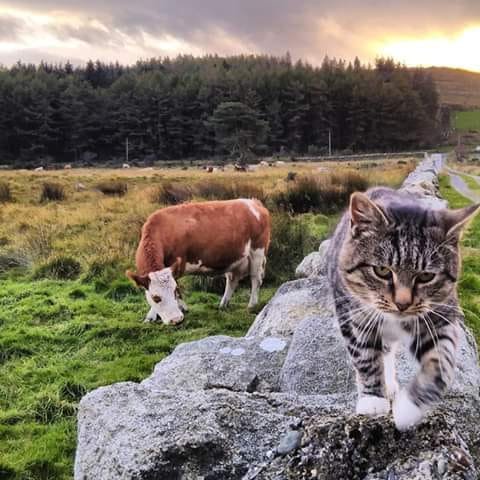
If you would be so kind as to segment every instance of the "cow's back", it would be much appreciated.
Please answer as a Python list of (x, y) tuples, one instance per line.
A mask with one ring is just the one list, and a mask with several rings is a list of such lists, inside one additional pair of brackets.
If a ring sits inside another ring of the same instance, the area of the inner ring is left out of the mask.
[(264, 207), (260, 201), (252, 199), (240, 199), (236, 200), (203, 202), (184, 204), (165, 208), (154, 212), (147, 220), (142, 231), (142, 241), (139, 249), (145, 248), (147, 242), (152, 251), (152, 242), (157, 250), (162, 250), (163, 261), (166, 266), (173, 263), (177, 257), (181, 257), (187, 263), (191, 265), (198, 265), (200, 261), (206, 270), (223, 271), (244, 254), (246, 248), (263, 249), (267, 250), (270, 238), (270, 218), (268, 210)]

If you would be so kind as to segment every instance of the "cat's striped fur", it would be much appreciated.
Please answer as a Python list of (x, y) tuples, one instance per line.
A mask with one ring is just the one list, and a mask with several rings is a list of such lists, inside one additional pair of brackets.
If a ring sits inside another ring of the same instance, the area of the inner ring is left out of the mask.
[[(429, 406), (440, 399), (453, 378), (457, 345), (463, 316), (458, 305), (456, 289), (460, 261), (458, 245), (460, 234), (466, 222), (477, 211), (477, 205), (460, 210), (429, 210), (422, 207), (418, 199), (407, 194), (384, 188), (375, 188), (364, 194), (356, 193), (352, 195), (350, 206), (336, 229), (330, 245), (329, 277), (334, 297), (337, 316), (353, 364), (357, 374), (358, 393), (357, 412), (374, 415), (388, 413), (392, 401), (394, 419), (398, 429), (404, 430), (418, 423)], [(405, 341), (420, 365), (417, 375), (404, 391), (399, 391), (394, 368), (395, 349), (400, 341)]]

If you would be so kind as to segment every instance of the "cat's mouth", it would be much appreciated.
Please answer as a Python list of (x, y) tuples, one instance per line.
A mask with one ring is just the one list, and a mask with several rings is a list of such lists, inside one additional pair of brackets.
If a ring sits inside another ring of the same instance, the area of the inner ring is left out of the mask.
[(428, 313), (428, 308), (421, 304), (412, 305), (407, 308), (399, 307), (395, 305), (387, 303), (381, 303), (376, 305), (377, 309), (381, 312), (407, 319), (410, 318), (419, 316)]

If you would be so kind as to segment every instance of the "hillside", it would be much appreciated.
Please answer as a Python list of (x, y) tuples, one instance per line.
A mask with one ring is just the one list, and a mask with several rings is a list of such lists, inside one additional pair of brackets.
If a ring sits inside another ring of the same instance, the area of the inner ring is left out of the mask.
[(469, 108), (476, 107), (480, 107), (480, 73), (477, 73), (465, 70), (442, 67), (431, 67), (426, 69), (432, 74), (439, 90), (441, 103), (452, 105), (460, 105)]

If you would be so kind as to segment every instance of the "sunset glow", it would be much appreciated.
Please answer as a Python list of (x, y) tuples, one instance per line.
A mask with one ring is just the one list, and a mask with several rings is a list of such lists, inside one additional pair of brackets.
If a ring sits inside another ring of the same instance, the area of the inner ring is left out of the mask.
[(458, 10), (452, 9), (451, 16), (446, 10), (447, 4), (443, 5), (444, 15), (436, 19), (431, 17), (431, 11), (418, 6), (418, 11), (409, 13), (400, 5), (384, 11), (378, 5), (373, 9), (356, 0), (348, 0), (354, 8), (342, 9), (334, 5), (323, 5), (321, 0), (314, 6), (302, 1), (295, 7), (287, 2), (272, 15), (261, 3), (247, 0), (242, 8), (228, 7), (218, 0), (207, 0), (203, 9), (193, 2), (166, 0), (160, 5), (153, 7), (149, 0), (137, 0), (135, 7), (122, 0), (115, 2), (107, 0), (94, 8), (89, 0), (84, 4), (62, 0), (50, 0), (45, 8), (31, 0), (19, 0), (14, 3), (0, 1), (0, 64), (9, 65), (19, 60), (39, 62), (40, 60), (83, 63), (91, 58), (106, 61), (134, 62), (139, 58), (183, 54), (201, 55), (208, 53), (227, 55), (258, 53), (282, 55), (289, 51), (294, 59), (302, 58), (318, 66), (325, 55), (351, 60), (357, 55), (363, 63), (372, 62), (379, 56), (390, 56), (410, 66), (448, 66), (480, 71), (480, 57), (477, 52), (480, 41), (480, 25), (471, 24), (467, 5), (458, 19)]
[(474, 71), (480, 71), (480, 57), (479, 53), (480, 39), (480, 26), (466, 29), (457, 35), (452, 37), (438, 36), (433, 36), (429, 38), (411, 39), (407, 39), (388, 41), (383, 45), (379, 47), (379, 54), (386, 56), (390, 56), (410, 66), (446, 66), (466, 69)]

